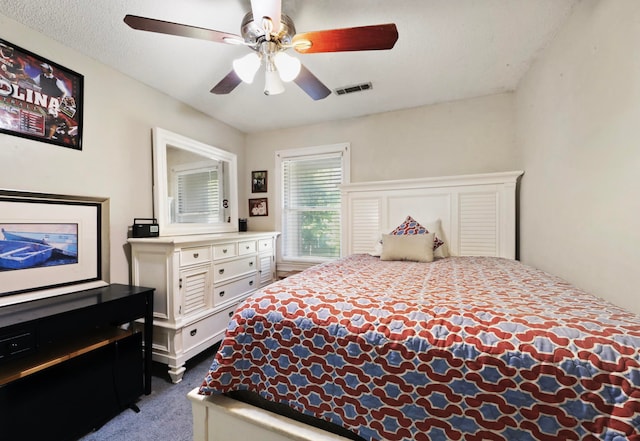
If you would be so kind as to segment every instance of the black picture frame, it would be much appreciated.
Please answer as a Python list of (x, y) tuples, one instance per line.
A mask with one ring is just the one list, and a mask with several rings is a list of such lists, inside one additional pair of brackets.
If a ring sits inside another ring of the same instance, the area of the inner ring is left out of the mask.
[(0, 133), (43, 142), (82, 151), (84, 76), (65, 67), (0, 38)]
[(249, 199), (249, 214), (251, 217), (260, 216), (268, 216), (268, 198), (256, 198), (254, 199)]
[[(35, 291), (69, 291), (80, 285), (90, 287), (107, 285), (103, 279), (106, 247), (104, 240), (108, 230), (108, 212), (104, 209), (108, 201), (103, 199), (33, 193), (0, 189), (0, 248), (5, 249), (1, 258), (6, 259), (0, 266), (0, 297)], [(32, 260), (31, 253), (42, 253), (44, 248), (52, 248), (51, 253), (46, 255), (43, 261), (24, 260), (24, 256), (17, 254), (11, 263), (11, 253), (19, 252), (28, 246), (34, 247), (24, 251)], [(18, 243), (21, 248), (14, 248)]]
[(252, 193), (266, 193), (268, 186), (268, 172), (264, 170), (260, 171), (252, 171), (251, 176)]

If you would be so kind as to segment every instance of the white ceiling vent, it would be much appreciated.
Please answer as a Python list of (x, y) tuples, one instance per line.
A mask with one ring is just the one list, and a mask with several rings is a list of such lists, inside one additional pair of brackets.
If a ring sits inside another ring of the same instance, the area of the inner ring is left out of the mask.
[(356, 92), (358, 92), (372, 89), (372, 85), (371, 82), (369, 82), (361, 84), (343, 87), (338, 88), (334, 89), (335, 94), (340, 95), (344, 95)]

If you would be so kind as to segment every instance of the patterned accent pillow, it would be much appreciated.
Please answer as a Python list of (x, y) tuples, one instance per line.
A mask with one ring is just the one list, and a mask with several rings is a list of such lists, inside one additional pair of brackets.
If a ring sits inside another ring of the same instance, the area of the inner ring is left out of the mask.
[[(424, 234), (428, 234), (429, 232), (426, 228), (419, 223), (409, 215), (408, 215), (404, 221), (389, 234), (394, 235), (403, 235)], [(444, 243), (441, 239), (434, 235), (434, 243), (433, 250), (435, 250), (444, 244)]]

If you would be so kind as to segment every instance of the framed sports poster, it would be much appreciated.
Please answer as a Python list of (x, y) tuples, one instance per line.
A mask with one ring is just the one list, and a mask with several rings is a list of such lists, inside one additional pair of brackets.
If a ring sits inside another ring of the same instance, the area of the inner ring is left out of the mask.
[(82, 151), (83, 76), (62, 66), (17, 46), (5, 40), (0, 39), (0, 133), (41, 141)]

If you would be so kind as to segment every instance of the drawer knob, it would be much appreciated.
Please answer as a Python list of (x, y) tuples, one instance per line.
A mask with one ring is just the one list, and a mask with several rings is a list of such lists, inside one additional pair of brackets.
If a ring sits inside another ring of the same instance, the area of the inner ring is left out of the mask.
[(224, 269), (224, 268), (220, 269), (219, 270), (219, 274), (223, 274), (225, 270)]
[(220, 291), (219, 294), (220, 297), (224, 297), (225, 293), (225, 291)]
[(195, 336), (197, 333), (197, 329), (194, 329), (190, 331), (190, 335), (193, 336)]
[(223, 249), (223, 253), (227, 253), (227, 249), (225, 249), (227, 248)]
[(194, 253), (193, 256), (194, 258), (198, 258), (199, 257), (199, 253)]
[(233, 316), (233, 312), (234, 311), (228, 313), (228, 314), (230, 318)]
[(249, 286), (252, 286), (254, 283), (254, 281), (252, 280), (249, 281)]
[(246, 246), (245, 249), (248, 250), (251, 248), (248, 246)]
[(253, 266), (254, 262), (252, 261), (248, 263), (250, 264), (249, 265), (250, 267)]

